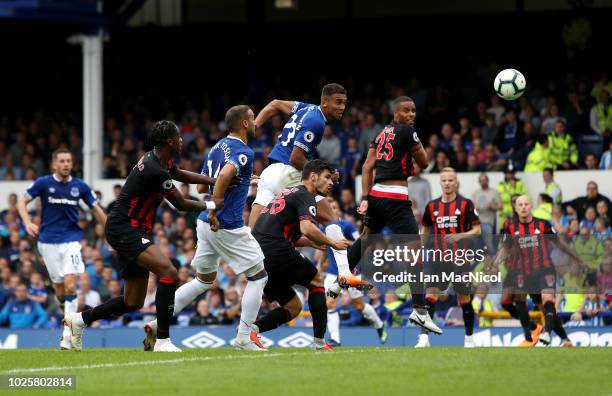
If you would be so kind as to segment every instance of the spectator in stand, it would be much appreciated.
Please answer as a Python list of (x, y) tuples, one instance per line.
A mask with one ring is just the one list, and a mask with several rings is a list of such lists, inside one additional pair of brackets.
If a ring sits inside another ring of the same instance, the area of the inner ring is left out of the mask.
[(553, 200), (549, 195), (544, 193), (541, 193), (538, 195), (537, 206), (532, 213), (534, 218), (545, 220), (550, 222), (552, 218)]
[(541, 127), (541, 133), (548, 134), (552, 132), (556, 123), (561, 120), (565, 126), (565, 119), (559, 115), (559, 110), (557, 104), (550, 104), (546, 113), (543, 120)]
[(48, 304), (48, 293), (43, 281), (42, 274), (35, 272), (30, 275), (30, 284), (28, 288), (28, 298), (33, 301), (38, 302), (44, 308), (46, 308)]
[(321, 141), (317, 147), (317, 151), (321, 159), (327, 162), (335, 168), (340, 168), (341, 157), (342, 151), (340, 139), (334, 135), (333, 130), (331, 125), (326, 125)]
[(481, 230), (487, 246), (490, 252), (494, 252), (495, 248), (492, 235), (495, 234), (495, 225), (497, 212), (503, 208), (502, 200), (498, 192), (490, 188), (489, 183), (489, 178), (486, 173), (481, 173), (478, 180), (481, 188), (478, 190), (474, 191), (471, 198), (479, 215), (481, 226)]
[(209, 310), (209, 303), (204, 299), (197, 301), (196, 311), (190, 319), (189, 322), (190, 325), (218, 325), (220, 322), (218, 318), (212, 314)]
[(452, 139), (454, 134), (453, 125), (449, 123), (445, 123), (442, 125), (440, 137), (437, 147), (439, 150), (449, 151), (453, 149), (453, 144)]
[(609, 98), (611, 93), (608, 87), (599, 91), (597, 97), (597, 103), (590, 109), (590, 126), (593, 131), (600, 135), (609, 139), (610, 135), (612, 132), (612, 105), (609, 100)]
[(612, 223), (610, 216), (609, 218), (609, 214), (608, 207), (609, 209), (608, 203), (604, 200), (599, 200), (596, 205), (596, 209), (597, 215), (598, 217), (606, 219), (607, 221)]
[(476, 289), (476, 292), (472, 301), (473, 309), (477, 313), (478, 321), (478, 327), (484, 328), (485, 327), (491, 327), (493, 323), (492, 319), (481, 316), (484, 313), (491, 313), (494, 311), (494, 307), (493, 302), (487, 297), (488, 291), (486, 284), (479, 284)]
[(85, 305), (92, 308), (97, 306), (101, 304), (101, 300), (100, 295), (97, 291), (91, 289), (91, 285), (89, 275), (86, 271), (79, 276), (79, 289), (78, 294), (82, 295), (84, 300)]
[(598, 217), (595, 221), (595, 229), (593, 234), (602, 244), (605, 240), (612, 239), (612, 229), (609, 222), (604, 218)]
[(512, 208), (512, 196), (529, 195), (521, 180), (517, 179), (515, 174), (515, 170), (512, 164), (509, 164), (504, 173), (504, 180), (497, 185), (497, 189), (503, 205), (501, 211), (498, 212), (498, 220), (497, 225), (498, 229), (503, 226), (505, 219), (511, 217), (513, 213)]
[(436, 154), (435, 161), (435, 165), (433, 169), (430, 171), (433, 173), (438, 173), (443, 169), (450, 166), (450, 161), (445, 151), (440, 150)]
[(378, 124), (376, 122), (374, 115), (369, 112), (365, 117), (364, 123), (361, 129), (361, 133), (359, 137), (359, 149), (361, 153), (366, 153), (368, 149), (370, 144), (375, 138), (382, 129), (382, 127)]
[(598, 170), (598, 161), (596, 155), (593, 153), (587, 153), (584, 159), (584, 169), (591, 170)]
[(349, 293), (342, 293), (339, 299), (336, 309), (340, 318), (340, 326), (357, 326), (361, 321), (363, 317), (360, 311), (359, 311), (353, 306), (351, 297), (350, 297)]
[(28, 291), (25, 284), (20, 283), (15, 288), (15, 298), (7, 303), (0, 312), (0, 327), (7, 322), (9, 328), (14, 329), (43, 328), (46, 324), (48, 320), (48, 315), (39, 303), (28, 298)]
[(604, 170), (608, 169), (612, 169), (612, 141), (611, 139), (608, 146), (608, 150), (603, 153), (600, 160), (599, 165), (599, 169)]
[(588, 228), (589, 232), (592, 233), (594, 232), (595, 228), (596, 212), (595, 208), (590, 206), (586, 208), (585, 213), (584, 219), (580, 222), (580, 227), (584, 227)]
[(416, 207), (421, 214), (424, 210), (427, 204), (431, 199), (431, 186), (429, 181), (421, 176), (421, 171), (420, 167), (416, 163), (413, 166), (414, 171), (414, 175), (409, 179), (408, 186), (408, 196), (415, 201)]
[(548, 135), (549, 143), (549, 147), (551, 154), (551, 160), (557, 169), (561, 168), (564, 169), (575, 169), (578, 164), (578, 151), (573, 139), (570, 134), (566, 133), (566, 123), (562, 120), (557, 120), (554, 124), (554, 130)]
[[(586, 281), (586, 275), (579, 263), (575, 263), (570, 264), (570, 270), (562, 277), (562, 284), (558, 291), (556, 298), (556, 306), (557, 312), (572, 313), (578, 312), (582, 308), (584, 300), (584, 292), (587, 288)], [(561, 316), (562, 318), (566, 318), (566, 316)]]
[(561, 206), (554, 206), (552, 212), (551, 221), (552, 225), (555, 230), (557, 234), (565, 234), (569, 226), (570, 220), (567, 215), (564, 215)]
[(501, 125), (503, 120), (503, 116), (506, 110), (504, 106), (502, 105), (501, 100), (497, 95), (492, 95), (490, 99), (492, 105), (486, 111), (494, 116), (495, 125), (497, 126)]
[(610, 256), (606, 256), (603, 260), (600, 273), (598, 275), (598, 289), (600, 293), (604, 295), (609, 305), (612, 304), (612, 255)]
[(354, 186), (355, 180), (357, 175), (360, 171), (361, 158), (361, 154), (358, 149), (357, 140), (355, 137), (352, 136), (348, 138), (346, 151), (342, 160), (343, 178), (343, 187), (349, 187)]
[(502, 156), (509, 156), (518, 149), (522, 148), (525, 142), (523, 136), (522, 129), (516, 117), (516, 114), (513, 109), (509, 109), (504, 114), (504, 121), (500, 127), (494, 141), (495, 144), (498, 148)]
[[(599, 201), (604, 201), (607, 208), (607, 216), (609, 220), (611, 218), (610, 205), (610, 200), (606, 197), (599, 193), (597, 183), (593, 181), (587, 182), (586, 196), (579, 197), (571, 201), (564, 203), (564, 207), (567, 211), (567, 206), (571, 206), (576, 210), (579, 221), (583, 219), (587, 207), (597, 207)], [(599, 215), (603, 215), (600, 212)]]
[(507, 160), (500, 156), (498, 150), (493, 144), (486, 145), (486, 159), (484, 163), (484, 166), (487, 171), (499, 171), (503, 170), (506, 166)]
[(560, 187), (554, 179), (554, 172), (552, 168), (545, 168), (542, 173), (545, 186), (545, 188), (543, 192), (551, 197), (555, 206), (561, 205), (563, 201), (562, 196), (562, 192)]
[(344, 213), (353, 217), (357, 217), (357, 208), (355, 202), (355, 196), (350, 188), (344, 188), (341, 193), (340, 200), (341, 208)]
[(549, 147), (549, 141), (547, 135), (540, 135), (532, 150), (528, 154), (524, 171), (527, 172), (541, 172), (554, 166), (551, 160), (551, 153)]
[(481, 133), (483, 141), (485, 146), (489, 144), (493, 144), (496, 136), (497, 136), (498, 129), (495, 122), (495, 114), (487, 114), (484, 125), (481, 129)]
[(579, 236), (574, 240), (573, 245), (576, 252), (582, 261), (586, 263), (591, 271), (595, 272), (599, 270), (604, 256), (604, 249), (602, 245), (592, 234), (590, 229), (583, 225), (580, 227)]

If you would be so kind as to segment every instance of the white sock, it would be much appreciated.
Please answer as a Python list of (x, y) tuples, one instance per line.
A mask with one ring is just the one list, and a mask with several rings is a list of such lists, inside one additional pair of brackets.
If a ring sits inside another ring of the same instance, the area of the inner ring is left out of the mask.
[[(332, 249), (333, 254), (338, 268), (339, 275), (343, 276), (347, 276), (351, 275), (351, 273), (348, 261), (347, 250), (338, 250)], [(325, 229), (325, 233), (327, 237), (333, 240), (340, 240), (345, 238), (340, 227), (338, 224), (329, 224)]]
[(212, 287), (213, 282), (205, 282), (201, 280), (196, 276), (196, 278), (178, 288), (175, 293), (174, 312), (174, 316), (180, 312), (188, 305), (192, 302), (200, 295)]
[(248, 281), (243, 294), (241, 302), (241, 311), (240, 322), (238, 328), (238, 334), (237, 338), (243, 340), (248, 340), (251, 330), (253, 330), (252, 325), (256, 320), (261, 306), (263, 291), (268, 279), (267, 276), (261, 279)]
[[(78, 306), (78, 300), (79, 299), (75, 298), (71, 301), (67, 301), (67, 299), (64, 303), (64, 312), (65, 316), (70, 316), (73, 314), (77, 312)], [(68, 326), (64, 326), (63, 333), (63, 337), (70, 337), (71, 333), (70, 329)]]
[(383, 323), (377, 314), (375, 310), (371, 305), (366, 303), (362, 312), (363, 316), (372, 324), (375, 329), (380, 329), (383, 325)]
[(339, 332), (340, 324), (340, 318), (337, 310), (331, 311), (327, 310), (327, 328), (330, 334), (331, 339), (339, 343), (340, 343), (340, 330)]
[(74, 315), (73, 322), (74, 325), (80, 327), (86, 327), (86, 325), (82, 317), (82, 313), (78, 313), (80, 314)]

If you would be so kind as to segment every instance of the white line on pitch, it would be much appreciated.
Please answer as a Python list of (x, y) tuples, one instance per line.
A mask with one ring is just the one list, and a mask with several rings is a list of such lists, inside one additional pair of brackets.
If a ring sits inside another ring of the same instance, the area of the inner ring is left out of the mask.
[[(197, 361), (226, 360), (257, 359), (284, 356), (313, 356), (306, 353), (269, 353), (255, 352), (254, 354), (244, 355), (218, 356), (211, 356), (171, 359), (115, 363), (111, 363), (71, 366), (56, 366), (33, 368), (20, 368), (4, 371), (3, 374), (42, 372), (68, 370), (91, 369), (108, 368), (127, 367), (153, 365), (172, 364)], [(340, 353), (362, 353), (366, 350), (352, 350), (348, 349), (344, 350), (321, 353), (317, 353), (317, 356), (332, 355)], [(385, 349), (385, 352), (395, 352), (395, 349)]]

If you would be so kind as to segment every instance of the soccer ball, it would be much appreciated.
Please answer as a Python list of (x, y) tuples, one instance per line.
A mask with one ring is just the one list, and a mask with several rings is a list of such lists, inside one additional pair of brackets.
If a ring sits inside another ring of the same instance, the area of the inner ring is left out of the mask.
[(514, 69), (505, 69), (498, 73), (494, 81), (494, 90), (498, 96), (506, 100), (514, 100), (520, 97), (524, 93), (526, 86), (526, 80), (522, 73)]

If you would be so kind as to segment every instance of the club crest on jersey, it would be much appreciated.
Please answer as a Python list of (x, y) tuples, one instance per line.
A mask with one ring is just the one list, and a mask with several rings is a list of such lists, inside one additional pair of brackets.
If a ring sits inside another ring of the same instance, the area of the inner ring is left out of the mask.
[(173, 187), (173, 183), (172, 179), (169, 179), (165, 181), (162, 186), (163, 186), (164, 189), (169, 190)]
[(243, 166), (247, 164), (248, 159), (246, 155), (244, 154), (240, 154), (238, 157), (238, 159), (239, 163)]
[(309, 208), (309, 212), (310, 212), (312, 216), (316, 216), (316, 208), (314, 206), (310, 206)]
[(72, 187), (70, 192), (71, 196), (76, 197), (80, 196), (79, 195), (79, 191), (77, 187)]
[(314, 133), (309, 131), (306, 131), (304, 135), (304, 139), (308, 142), (312, 142), (314, 139)]
[(55, 192), (55, 188), (53, 187), (51, 187), (48, 189), (49, 193), (53, 193)]
[(413, 138), (415, 142), (420, 142), (419, 138), (418, 137), (416, 130), (413, 134)]

